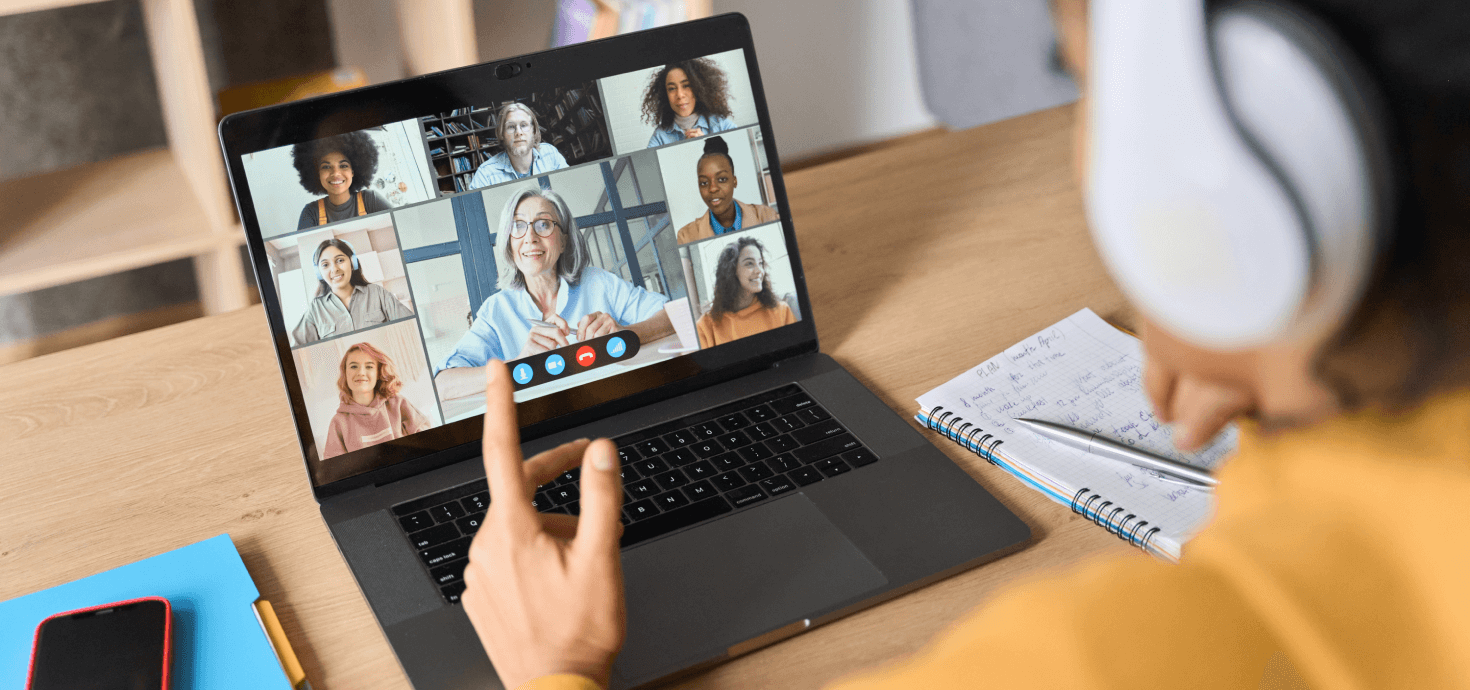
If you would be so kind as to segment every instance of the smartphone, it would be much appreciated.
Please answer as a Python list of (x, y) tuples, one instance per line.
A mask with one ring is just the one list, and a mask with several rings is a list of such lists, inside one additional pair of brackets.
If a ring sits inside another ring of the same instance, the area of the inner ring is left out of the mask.
[(160, 597), (147, 597), (54, 614), (37, 627), (27, 690), (167, 690), (170, 658), (171, 610), (168, 600)]

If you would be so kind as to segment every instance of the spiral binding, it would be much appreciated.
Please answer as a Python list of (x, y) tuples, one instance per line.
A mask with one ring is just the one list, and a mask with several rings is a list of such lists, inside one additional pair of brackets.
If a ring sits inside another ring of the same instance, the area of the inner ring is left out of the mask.
[[(1071, 510), (1096, 524), (1115, 536), (1148, 552), (1151, 538), (1161, 530), (1157, 525), (1144, 530), (1150, 523), (1146, 520), (1139, 520), (1137, 515), (1126, 511), (1125, 507), (1115, 503), (1084, 487), (1073, 496), (1070, 506)], [(1003, 440), (991, 434), (983, 434), (983, 429), (946, 410), (941, 406), (936, 406), (929, 413), (929, 426), (993, 464), (1000, 465), (996, 458), (996, 450), (1003, 444)], [(1125, 513), (1120, 521), (1117, 516), (1121, 513)]]
[[(1119, 521), (1118, 514), (1126, 512), (1126, 508), (1111, 501), (1087, 487), (1083, 487), (1073, 496), (1070, 506), (1072, 511), (1095, 523), (1112, 534), (1147, 552), (1151, 539), (1161, 529), (1157, 526), (1151, 527), (1140, 535), (1140, 530), (1149, 525), (1148, 520), (1139, 520), (1136, 514), (1128, 512)], [(1092, 504), (1099, 501), (1096, 506)], [(1112, 510), (1107, 509), (1112, 505)]]

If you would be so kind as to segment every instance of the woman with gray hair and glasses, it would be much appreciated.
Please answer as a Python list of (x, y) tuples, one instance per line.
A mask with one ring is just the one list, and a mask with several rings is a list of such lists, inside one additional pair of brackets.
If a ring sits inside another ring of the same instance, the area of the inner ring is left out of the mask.
[(543, 143), (538, 121), (534, 112), (527, 106), (517, 102), (506, 103), (496, 114), (496, 133), (503, 151), (490, 157), (477, 168), (470, 185), (471, 189), (489, 186), (533, 175), (538, 175), (567, 167), (568, 163), (559, 151), (551, 144)]
[[(480, 305), (471, 327), (436, 373), (436, 383), (441, 397), (455, 398), (484, 392), (485, 373), (481, 370), (491, 359), (512, 360), (626, 329), (631, 330), (646, 344), (675, 332), (663, 307), (667, 297), (644, 289), (590, 263), (590, 252), (565, 200), (552, 190), (526, 189), (510, 197), (502, 211), (496, 243), (499, 290)], [(532, 320), (547, 322), (552, 326), (533, 325)]]

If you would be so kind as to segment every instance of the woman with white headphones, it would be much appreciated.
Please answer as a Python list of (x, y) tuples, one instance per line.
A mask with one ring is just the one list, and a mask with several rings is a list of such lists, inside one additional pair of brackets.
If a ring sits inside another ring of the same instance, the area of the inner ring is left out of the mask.
[[(1464, 508), (1470, 492), (1470, 5), (1456, 0), (1055, 0), (1054, 9), (1066, 56), (1086, 95), (1079, 111), (1079, 163), (1093, 238), (1112, 275), (1146, 321), (1147, 390), (1184, 445), (1197, 445), (1243, 414), (1240, 452), (1219, 472), (1218, 515), (1173, 565), (1137, 556), (1103, 560), (1004, 593), (907, 661), (836, 684), (837, 688), (1470, 688), (1470, 531)], [(471, 548), (464, 607), (508, 687), (592, 689), (605, 682), (622, 638), (622, 594), (609, 553), (575, 552), (571, 563), (553, 560), (555, 541), (536, 529), (513, 535), (488, 522)], [(487, 414), (486, 463), (515, 449), (513, 415), (497, 423)], [(532, 463), (574, 462), (584, 452), (616, 471), (605, 444), (579, 444)], [(511, 410), (509, 383), (498, 377), (489, 408)], [(475, 556), (514, 553), (514, 559)]]
[(362, 329), (368, 326), (410, 317), (414, 313), (388, 290), (380, 285), (368, 282), (363, 275), (359, 258), (350, 243), (340, 238), (331, 238), (320, 243), (312, 255), (313, 272), (318, 281), (317, 294), (311, 301), (297, 326), (290, 332), (295, 345), (299, 346)]

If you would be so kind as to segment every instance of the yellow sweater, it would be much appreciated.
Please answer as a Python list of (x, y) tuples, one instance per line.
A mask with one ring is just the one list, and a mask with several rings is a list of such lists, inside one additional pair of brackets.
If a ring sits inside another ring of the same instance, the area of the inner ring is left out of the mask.
[[(908, 660), (837, 683), (834, 690), (955, 687), (1024, 688), (1291, 688), (1336, 689), (1359, 688), (1470, 688), (1470, 407), (1470, 392), (1441, 398), (1406, 416), (1357, 415), (1296, 432), (1267, 436), (1245, 430), (1239, 454), (1221, 471), (1218, 514), (1210, 527), (1186, 546), (1181, 564), (1172, 566), (1140, 555), (1091, 562), (1066, 573), (1004, 592)], [(592, 688), (584, 678), (539, 688)]]

